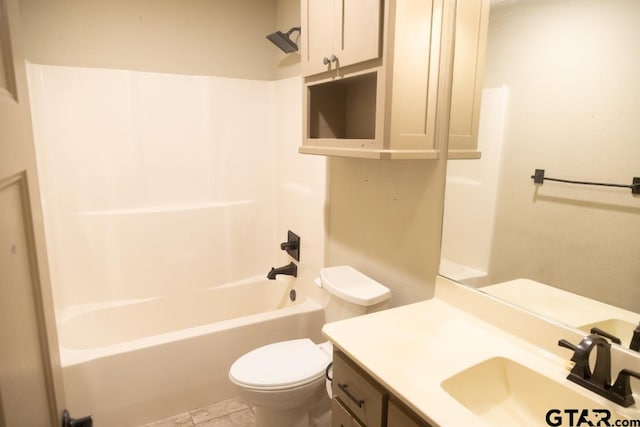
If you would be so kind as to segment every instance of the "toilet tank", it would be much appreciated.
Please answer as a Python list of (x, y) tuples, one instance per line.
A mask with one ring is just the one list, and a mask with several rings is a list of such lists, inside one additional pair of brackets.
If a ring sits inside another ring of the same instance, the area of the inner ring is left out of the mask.
[(381, 310), (388, 306), (391, 291), (385, 286), (367, 276), (350, 266), (344, 266), (327, 267), (320, 270), (320, 283), (324, 291), (323, 305), (325, 310), (325, 319), (327, 323), (357, 316)]

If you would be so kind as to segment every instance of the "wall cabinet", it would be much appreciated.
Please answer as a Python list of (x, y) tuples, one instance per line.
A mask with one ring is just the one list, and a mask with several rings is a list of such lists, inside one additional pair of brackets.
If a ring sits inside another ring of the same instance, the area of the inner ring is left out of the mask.
[[(451, 80), (457, 76), (461, 83), (454, 84), (456, 109), (466, 116), (454, 122), (456, 135), (468, 135), (477, 132), (479, 101), (483, 54), (476, 49), (484, 49), (484, 43), (474, 43), (474, 38), (486, 36), (486, 20), (481, 19), (481, 14), (488, 11), (489, 0), (459, 0), (461, 13), (456, 15), (455, 2), (447, 0), (303, 0), (302, 66), (304, 78), (303, 103), (303, 141), (300, 153), (384, 159), (437, 159), (440, 155), (442, 141), (450, 134), (446, 119), (451, 107)], [(452, 75), (454, 29), (457, 21), (460, 28), (473, 24), (475, 29), (471, 32), (459, 31), (454, 37), (464, 37), (466, 49), (457, 50), (455, 60), (461, 68), (475, 63), (473, 77), (469, 77), (469, 69)], [(454, 144), (461, 156), (478, 157), (471, 138), (462, 139)], [(468, 108), (471, 101), (476, 107)]]
[(474, 158), (479, 158), (478, 137), (481, 95), (482, 95), (483, 74), (489, 15), (489, 1), (484, 0), (480, 1), (463, 0), (458, 2), (456, 14), (456, 28), (452, 91), (448, 155), (449, 159)]
[(333, 359), (332, 404), (332, 427), (428, 427), (430, 426), (393, 396), (345, 355), (339, 351), (335, 351)]
[(304, 31), (301, 66), (303, 76), (308, 76), (374, 59), (379, 58), (381, 50), (381, 29), (382, 21), (381, 0), (302, 0), (302, 27)]

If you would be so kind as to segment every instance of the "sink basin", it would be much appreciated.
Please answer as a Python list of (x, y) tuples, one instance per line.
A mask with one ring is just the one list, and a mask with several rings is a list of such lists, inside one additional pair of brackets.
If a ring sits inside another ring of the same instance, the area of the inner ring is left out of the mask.
[(526, 425), (547, 425), (546, 418), (547, 412), (552, 409), (564, 410), (570, 408), (582, 409), (595, 408), (602, 408), (602, 404), (597, 403), (567, 387), (524, 366), (509, 359), (497, 357), (485, 361), (471, 367), (443, 381), (441, 385), (444, 390), (473, 413), (493, 425), (507, 426)]
[(632, 338), (634, 329), (636, 328), (637, 324), (624, 320), (613, 318), (580, 326), (579, 329), (589, 333), (591, 328), (596, 327), (601, 329), (621, 339), (623, 347), (628, 347)]

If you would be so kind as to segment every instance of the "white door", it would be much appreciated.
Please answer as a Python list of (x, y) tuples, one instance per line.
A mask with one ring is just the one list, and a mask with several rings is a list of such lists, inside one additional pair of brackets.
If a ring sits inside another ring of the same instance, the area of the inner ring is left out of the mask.
[(64, 406), (55, 326), (46, 256), (33, 141), (27, 92), (24, 60), (20, 46), (18, 0), (0, 0), (0, 427), (56, 427), (61, 425), (60, 409)]

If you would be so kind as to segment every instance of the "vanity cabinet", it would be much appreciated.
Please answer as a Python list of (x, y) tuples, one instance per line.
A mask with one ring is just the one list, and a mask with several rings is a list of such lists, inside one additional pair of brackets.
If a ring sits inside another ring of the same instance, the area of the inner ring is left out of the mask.
[(304, 31), (301, 66), (303, 76), (308, 76), (378, 58), (381, 50), (381, 8), (382, 0), (302, 0), (302, 27)]
[[(437, 142), (450, 133), (443, 118), (450, 113), (452, 101), (459, 117), (452, 128), (456, 136), (452, 147), (460, 156), (474, 157), (473, 134), (477, 135), (477, 123), (482, 65), (484, 44), (478, 38), (486, 35), (487, 19), (482, 18), (484, 12), (488, 13), (489, 0), (459, 0), (458, 13), (455, 2), (447, 0), (303, 0), (302, 11), (302, 44), (301, 51), (304, 80), (303, 99), (303, 139), (300, 153), (381, 159), (438, 159), (442, 149)], [(459, 71), (452, 76), (451, 65), (454, 61), (454, 36), (461, 39), (461, 48), (455, 52)], [(450, 86), (457, 95), (450, 97)], [(457, 19), (459, 29), (453, 35)], [(456, 78), (461, 82), (452, 84), (452, 78)]]
[(336, 350), (333, 357), (332, 406), (332, 427), (428, 427), (428, 424), (423, 421), (414, 413), (386, 390), (379, 383), (341, 352)]
[[(333, 359), (333, 376), (332, 387), (333, 399), (365, 427), (378, 427), (383, 425), (383, 413), (386, 409), (387, 392), (341, 352), (335, 351)], [(333, 426), (341, 426), (335, 422)]]
[(429, 424), (422, 420), (415, 414), (407, 408), (400, 402), (394, 399), (390, 399), (388, 404), (387, 427), (429, 427)]

